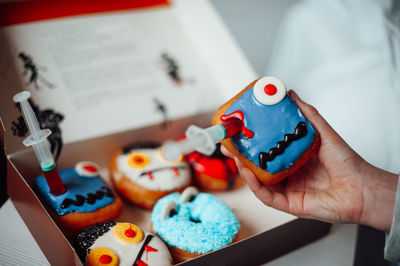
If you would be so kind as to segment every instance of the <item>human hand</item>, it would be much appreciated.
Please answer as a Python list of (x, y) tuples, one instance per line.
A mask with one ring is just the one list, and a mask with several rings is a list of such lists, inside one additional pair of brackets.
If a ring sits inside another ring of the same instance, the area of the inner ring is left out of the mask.
[(357, 223), (369, 225), (381, 230), (389, 231), (391, 226), (398, 176), (372, 166), (364, 160), (355, 152), (350, 147), (330, 126), (318, 112), (315, 108), (301, 100), (294, 91), (289, 91), (289, 95), (297, 104), (302, 112), (313, 125), (321, 137), (321, 144), (319, 149), (309, 161), (281, 183), (267, 186), (258, 181), (254, 174), (226, 149), (222, 147), (222, 151), (225, 155), (234, 158), (242, 177), (245, 178), (250, 188), (263, 203), (276, 209), (290, 213), (299, 217), (316, 219), (330, 222), (347, 223)]

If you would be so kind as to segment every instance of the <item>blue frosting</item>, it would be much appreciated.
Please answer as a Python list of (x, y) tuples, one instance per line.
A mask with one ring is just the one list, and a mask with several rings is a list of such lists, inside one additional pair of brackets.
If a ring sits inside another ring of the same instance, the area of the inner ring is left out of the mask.
[(94, 194), (98, 191), (105, 191), (105, 187), (108, 187), (100, 177), (87, 177), (79, 175), (74, 168), (71, 168), (59, 171), (62, 180), (67, 190), (66, 192), (60, 195), (55, 195), (51, 194), (45, 178), (43, 174), (35, 179), (34, 184), (36, 190), (52, 208), (56, 211), (58, 215), (64, 215), (75, 211), (81, 213), (92, 212), (113, 202), (114, 202), (114, 198), (106, 195), (101, 198), (103, 199), (96, 199), (94, 203), (84, 202), (82, 206), (70, 205), (66, 208), (61, 207), (63, 201), (68, 198), (75, 200), (77, 195), (87, 197), (88, 193)]
[[(180, 193), (174, 193), (161, 198), (154, 207), (151, 219), (153, 231), (161, 237), (168, 245), (182, 249), (195, 254), (202, 254), (216, 250), (230, 244), (238, 233), (240, 227), (239, 223), (232, 210), (226, 204), (210, 194), (206, 193), (199, 193), (192, 202), (180, 203)], [(167, 218), (163, 221), (161, 216), (163, 208), (170, 201), (175, 201), (178, 207), (177, 214)], [(190, 219), (201, 221), (202, 222), (194, 222)]]
[(307, 126), (307, 132), (306, 136), (292, 142), (286, 149), (283, 154), (276, 156), (272, 161), (268, 161), (266, 170), (273, 174), (291, 167), (310, 146), (315, 141), (316, 133), (310, 122), (303, 116), (295, 102), (287, 95), (282, 101), (274, 105), (263, 105), (254, 98), (253, 93), (253, 87), (247, 91), (232, 104), (225, 114), (230, 114), (235, 111), (239, 110), (243, 112), (245, 126), (254, 133), (253, 138), (247, 138), (242, 134), (235, 136), (231, 138), (232, 143), (238, 152), (254, 163), (259, 166), (259, 153), (264, 152), (268, 153), (270, 149), (276, 147), (277, 142), (282, 141), (285, 134), (293, 134), (299, 122), (305, 122)]

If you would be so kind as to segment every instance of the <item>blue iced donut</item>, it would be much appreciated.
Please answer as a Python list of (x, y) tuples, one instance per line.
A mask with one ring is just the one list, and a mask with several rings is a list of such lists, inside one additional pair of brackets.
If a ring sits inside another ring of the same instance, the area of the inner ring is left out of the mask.
[[(170, 194), (160, 199), (154, 207), (151, 220), (153, 232), (160, 236), (171, 248), (172, 254), (177, 261), (182, 261), (189, 258), (198, 256), (221, 248), (233, 242), (238, 234), (240, 226), (238, 220), (232, 210), (223, 202), (214, 196), (208, 193), (199, 193), (195, 187), (189, 187), (181, 193)], [(186, 256), (181, 257), (182, 253)]]

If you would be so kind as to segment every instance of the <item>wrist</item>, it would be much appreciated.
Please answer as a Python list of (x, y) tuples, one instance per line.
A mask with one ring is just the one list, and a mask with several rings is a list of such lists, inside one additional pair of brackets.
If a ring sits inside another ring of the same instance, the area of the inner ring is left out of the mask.
[(366, 166), (361, 168), (364, 169), (360, 172), (363, 189), (363, 208), (358, 223), (373, 227), (386, 232), (390, 231), (393, 216), (398, 180), (398, 175), (391, 173), (375, 167), (365, 162)]

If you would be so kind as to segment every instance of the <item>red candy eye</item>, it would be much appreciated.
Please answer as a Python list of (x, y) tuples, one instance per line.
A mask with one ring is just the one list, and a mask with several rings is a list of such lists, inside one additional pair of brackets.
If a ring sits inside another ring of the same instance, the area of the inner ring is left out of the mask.
[(272, 95), (276, 94), (277, 90), (276, 86), (272, 84), (267, 84), (264, 88), (264, 92), (268, 95), (272, 96)]
[(112, 261), (112, 257), (108, 255), (101, 255), (99, 259), (99, 262), (102, 264), (108, 264)]
[(79, 175), (87, 177), (95, 177), (99, 176), (99, 168), (95, 163), (88, 161), (83, 161), (76, 164), (75, 169), (78, 173)]
[(84, 169), (89, 172), (93, 172), (91, 173), (96, 172), (97, 172), (97, 168), (92, 165), (84, 165), (83, 168)]
[(125, 236), (132, 238), (135, 237), (136, 234), (135, 231), (130, 228), (126, 230), (125, 231)]
[(144, 159), (141, 157), (135, 157), (134, 159), (136, 163), (140, 163), (139, 164), (144, 162)]
[(268, 76), (269, 77), (264, 77), (258, 80), (255, 84), (253, 88), (253, 95), (255, 100), (259, 103), (263, 105), (274, 105), (279, 103), (285, 98), (286, 94), (286, 88), (283, 82), (276, 77)]

